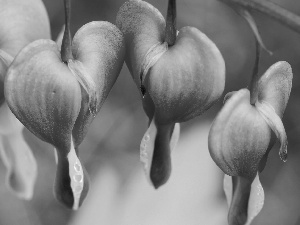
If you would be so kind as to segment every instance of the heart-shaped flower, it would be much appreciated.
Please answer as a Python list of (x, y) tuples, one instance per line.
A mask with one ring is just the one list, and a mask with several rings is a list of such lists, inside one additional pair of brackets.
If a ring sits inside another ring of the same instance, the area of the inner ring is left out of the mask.
[(56, 43), (50, 40), (38, 40), (28, 45), (19, 53), (10, 67), (5, 82), (5, 96), (9, 106), (18, 119), (33, 133), (38, 137), (54, 146), (57, 152), (58, 160), (55, 188), (56, 198), (68, 207), (76, 209), (80, 206), (87, 193), (89, 185), (87, 174), (78, 157), (78, 147), (86, 135), (88, 127), (101, 107), (118, 76), (124, 61), (124, 47), (122, 34), (117, 27), (108, 22), (90, 22), (79, 29), (71, 42), (69, 34), (69, 25), (67, 20), (64, 42), (70, 43), (67, 47), (63, 45), (61, 54)]
[(214, 120), (209, 133), (208, 146), (212, 158), (225, 174), (232, 176), (236, 181), (233, 185), (237, 193), (232, 201), (229, 213), (229, 224), (244, 224), (247, 218), (247, 203), (249, 198), (250, 188), (251, 184), (257, 173), (262, 171), (266, 163), (267, 156), (276, 141), (272, 137), (272, 131), (275, 133), (281, 144), (279, 152), (280, 158), (285, 162), (287, 157), (287, 138), (283, 124), (281, 120), (289, 98), (292, 85), (292, 78), (293, 76), (291, 66), (286, 62), (281, 61), (276, 63), (269, 68), (264, 75), (256, 81), (256, 94), (255, 101), (251, 103), (249, 89), (242, 89), (225, 97), (225, 105)]
[(153, 184), (157, 188), (166, 182), (170, 175), (171, 165), (170, 152), (176, 144), (179, 134), (179, 123), (189, 120), (201, 114), (215, 103), (223, 92), (225, 81), (225, 65), (222, 55), (214, 43), (204, 34), (195, 27), (183, 27), (177, 33), (176, 26), (176, 0), (169, 0), (167, 22), (158, 10), (148, 3), (140, 0), (131, 0), (123, 4), (117, 15), (116, 24), (124, 34), (126, 47), (125, 61), (137, 86), (141, 89), (143, 107), (149, 119), (149, 127), (145, 134), (141, 144), (141, 160), (144, 164), (147, 177)]
[(44, 38), (50, 38), (50, 26), (46, 10), (41, 0), (30, 0), (26, 1), (18, 0), (10, 0), (12, 1), (1, 0), (0, 25), (0, 105), (0, 155), (7, 169), (6, 183), (9, 188), (18, 196), (25, 199), (30, 199), (33, 194), (34, 186), (37, 174), (37, 165), (34, 157), (28, 145), (25, 141), (22, 132), (24, 127), (11, 112), (6, 103), (4, 97), (4, 81), (8, 68), (16, 54), (27, 44), (37, 39)]

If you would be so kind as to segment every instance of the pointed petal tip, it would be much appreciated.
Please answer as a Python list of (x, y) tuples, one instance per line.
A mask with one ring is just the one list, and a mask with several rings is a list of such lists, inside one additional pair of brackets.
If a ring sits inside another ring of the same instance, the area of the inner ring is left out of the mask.
[(157, 177), (155, 178), (151, 177), (150, 180), (151, 178), (151, 182), (153, 186), (155, 189), (156, 190), (162, 186), (167, 182), (168, 178), (167, 176), (167, 178), (163, 177), (159, 177), (161, 178)]
[(279, 156), (282, 161), (285, 162), (287, 161), (287, 156), (288, 156), (286, 147), (283, 151), (279, 151)]
[(280, 143), (279, 156), (282, 161), (285, 162), (287, 161), (287, 148), (288, 142), (286, 132), (283, 124), (281, 119), (276, 113), (274, 109), (269, 103), (265, 102), (259, 103), (261, 102), (256, 102), (256, 106), (258, 110), (270, 128), (275, 134)]

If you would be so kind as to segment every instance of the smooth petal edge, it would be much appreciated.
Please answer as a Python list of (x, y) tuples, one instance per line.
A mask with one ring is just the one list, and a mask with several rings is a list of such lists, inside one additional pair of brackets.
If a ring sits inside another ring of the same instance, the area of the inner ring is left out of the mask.
[(150, 174), (153, 156), (154, 150), (154, 143), (157, 133), (157, 127), (156, 127), (154, 118), (153, 118), (149, 126), (142, 139), (140, 146), (140, 160), (143, 165), (143, 168), (148, 182), (153, 186), (153, 184), (150, 178)]
[[(156, 137), (158, 131), (157, 130), (157, 126), (155, 123), (155, 118), (154, 116), (149, 126), (142, 139), (140, 146), (140, 160), (143, 165), (143, 167), (147, 180), (151, 185), (155, 187), (155, 186), (152, 181), (150, 176), (153, 157)], [(170, 150), (173, 151), (176, 147), (179, 140), (180, 134), (180, 124), (176, 123), (174, 127), (173, 132), (170, 139)]]
[(269, 103), (262, 101), (261, 104), (258, 100), (255, 105), (258, 111), (275, 134), (280, 142), (280, 148), (279, 153), (280, 159), (284, 162), (288, 161), (287, 160), (287, 148), (288, 142), (287, 137), (284, 126), (281, 119), (276, 113), (274, 109)]
[(180, 123), (175, 123), (174, 129), (170, 140), (170, 150), (173, 151), (176, 147), (180, 137)]
[[(245, 225), (250, 225), (253, 220), (259, 213), (262, 209), (264, 204), (265, 195), (264, 194), (264, 190), (262, 186), (259, 178), (259, 174), (257, 172), (257, 174), (251, 185), (251, 191), (249, 199), (247, 214), (248, 214), (247, 220)], [(228, 206), (230, 206), (232, 198), (232, 177), (228, 175), (224, 174), (223, 187)]]
[(142, 85), (148, 72), (151, 68), (162, 56), (168, 49), (168, 45), (165, 41), (164, 43), (158, 43), (152, 46), (148, 51), (144, 57), (141, 67), (140, 74), (140, 76), (141, 83)]
[(223, 162), (223, 158), (221, 155), (219, 150), (222, 149), (222, 134), (224, 126), (223, 125), (224, 121), (227, 121), (230, 116), (232, 111), (235, 110), (235, 106), (244, 98), (248, 98), (250, 102), (250, 93), (248, 89), (241, 89), (238, 91), (234, 92), (230, 92), (229, 96), (227, 96), (226, 101), (224, 105), (215, 118), (211, 125), (208, 137), (208, 147), (211, 157), (218, 167), (226, 174), (232, 176), (237, 176), (237, 174), (231, 170), (231, 169), (227, 164), (226, 162), (222, 163), (219, 162), (221, 158)]
[(105, 28), (111, 32), (115, 35), (113, 40), (110, 41), (118, 42), (122, 43), (123, 41), (123, 35), (119, 28), (115, 25), (107, 21), (91, 21), (82, 26), (75, 34), (73, 38), (72, 45), (72, 46), (76, 45), (76, 42), (80, 42), (80, 39), (86, 35), (89, 30), (91, 31), (91, 30), (95, 29), (94, 35), (95, 34), (102, 35), (100, 34), (102, 33), (99, 34), (99, 29)]
[(259, 178), (259, 174), (257, 174), (251, 185), (251, 192), (248, 205), (248, 216), (247, 221), (245, 225), (250, 225), (253, 219), (259, 214), (263, 207), (265, 198), (264, 191), (264, 190), (261, 183)]
[(1, 49), (0, 50), (0, 59), (7, 67), (12, 63), (13, 59), (13, 57), (9, 54)]
[[(160, 21), (161, 24), (165, 24), (165, 20), (163, 16), (159, 10), (149, 3), (145, 1), (139, 0), (128, 0), (130, 1), (126, 1), (120, 8), (117, 14), (116, 21), (116, 23), (118, 27), (122, 27), (121, 25), (127, 18), (127, 16), (133, 14), (137, 12), (144, 12), (142, 11), (146, 9), (148, 10), (155, 15), (156, 15), (157, 20)], [(136, 19), (135, 18), (131, 16), (132, 19)], [(127, 30), (127, 28), (124, 28), (124, 30)]]
[(59, 49), (60, 52), (61, 48), (61, 47), (64, 34), (65, 29), (65, 25), (63, 25), (56, 39), (56, 41), (55, 41)]
[[(265, 86), (269, 80), (270, 78), (271, 80), (273, 75), (274, 76), (278, 74), (282, 75), (285, 79), (287, 86), (281, 84), (281, 88), (285, 87), (287, 88), (283, 91), (285, 92), (284, 105), (281, 106), (283, 110), (280, 110), (276, 111), (281, 118), (287, 105), (292, 87), (292, 84), (293, 74), (291, 65), (288, 62), (284, 61), (278, 61), (269, 67), (267, 71), (262, 75), (258, 81), (258, 85), (260, 92), (259, 96), (264, 92)], [(260, 101), (264, 99), (263, 98), (258, 100)]]
[(96, 84), (85, 68), (85, 67), (80, 61), (76, 60), (69, 60), (68, 62), (68, 66), (70, 70), (80, 84), (87, 93), (89, 97), (89, 109), (91, 113), (94, 117), (97, 113), (97, 108), (98, 98)]

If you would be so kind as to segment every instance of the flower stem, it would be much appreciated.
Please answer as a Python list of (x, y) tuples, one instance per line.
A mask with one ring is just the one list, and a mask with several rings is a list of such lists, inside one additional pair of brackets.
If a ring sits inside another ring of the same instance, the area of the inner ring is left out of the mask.
[(70, 29), (71, 8), (71, 0), (64, 0), (65, 18), (65, 29), (63, 38), (62, 42), (61, 51), (61, 58), (64, 63), (67, 63), (69, 59), (73, 59), (71, 45), (72, 41)]
[(299, 16), (280, 6), (270, 1), (266, 0), (218, 0), (223, 2), (225, 2), (223, 3), (239, 6), (245, 8), (249, 10), (255, 10), (264, 14), (274, 19), (293, 30), (299, 33), (300, 33), (300, 16)]
[(165, 39), (169, 46), (173, 46), (175, 44), (176, 40), (177, 31), (176, 26), (176, 0), (169, 0), (168, 6), (166, 23), (165, 34)]
[(254, 66), (252, 74), (252, 78), (251, 80), (249, 90), (250, 88), (250, 104), (254, 106), (258, 98), (258, 83), (259, 77), (258, 70), (260, 58), (260, 54), (261, 50), (259, 42), (258, 42), (256, 38), (255, 41), (256, 39), (255, 43), (256, 47), (255, 46), (256, 51), (256, 55), (255, 59)]

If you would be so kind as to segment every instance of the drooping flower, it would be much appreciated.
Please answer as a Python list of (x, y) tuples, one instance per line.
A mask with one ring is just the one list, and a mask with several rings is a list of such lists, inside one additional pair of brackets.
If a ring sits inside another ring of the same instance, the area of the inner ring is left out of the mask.
[[(264, 169), (269, 151), (273, 146), (275, 142), (272, 132), (272, 130), (280, 142), (279, 156), (285, 162), (287, 158), (287, 136), (281, 119), (285, 110), (290, 94), (293, 76), (291, 66), (286, 62), (282, 61), (274, 64), (256, 82), (256, 88), (251, 91), (256, 93), (252, 93), (247, 89), (242, 89), (236, 92), (230, 93), (225, 97), (225, 102), (224, 106), (217, 116), (212, 124), (209, 135), (208, 144), (209, 150), (212, 158), (215, 162), (225, 174), (232, 176), (234, 194), (228, 216), (229, 224), (244, 224), (247, 219), (247, 210), (251, 184), (257, 174)], [(249, 101), (251, 93), (255, 97), (253, 102)]]
[(170, 176), (171, 168), (170, 152), (176, 145), (179, 135), (179, 124), (200, 115), (214, 104), (223, 93), (225, 82), (225, 64), (222, 55), (216, 46), (204, 33), (193, 27), (184, 27), (176, 31), (176, 0), (170, 0), (166, 22), (158, 10), (148, 3), (140, 0), (130, 0), (123, 4), (118, 13), (116, 23), (124, 35), (126, 47), (125, 61), (137, 86), (141, 91), (142, 100), (144, 109), (149, 119), (149, 127), (145, 134), (141, 143), (140, 154), (148, 180), (157, 188), (166, 182)]
[(88, 23), (79, 29), (72, 40), (70, 33), (70, 1), (65, 0), (66, 23), (63, 43), (61, 49), (54, 41), (44, 39), (33, 42), (26, 46), (17, 56), (10, 67), (5, 82), (5, 94), (9, 107), (19, 120), (34, 134), (41, 139), (53, 145), (57, 153), (57, 168), (55, 184), (55, 195), (57, 199), (69, 208), (78, 209), (87, 195), (89, 187), (89, 181), (87, 173), (79, 158), (78, 149), (86, 134), (89, 126), (100, 109), (119, 74), (124, 61), (124, 45), (123, 36), (117, 27), (108, 22), (99, 21)]

